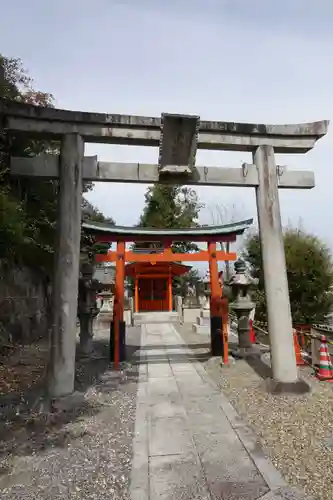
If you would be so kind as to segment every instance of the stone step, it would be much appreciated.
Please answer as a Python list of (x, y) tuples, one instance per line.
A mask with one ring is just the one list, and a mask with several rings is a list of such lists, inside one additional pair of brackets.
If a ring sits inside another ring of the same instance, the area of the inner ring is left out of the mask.
[(193, 323), (192, 326), (192, 331), (197, 334), (210, 334), (210, 325), (202, 325), (195, 323)]
[(134, 313), (133, 318), (134, 326), (145, 324), (164, 323), (179, 323), (179, 314), (176, 312), (166, 312), (156, 312), (138, 313)]
[(206, 318), (207, 317), (198, 316), (196, 319), (196, 323), (197, 325), (208, 326), (210, 325), (210, 317)]
[(200, 317), (207, 319), (211, 318), (210, 317), (210, 310), (208, 309), (202, 309), (200, 312)]

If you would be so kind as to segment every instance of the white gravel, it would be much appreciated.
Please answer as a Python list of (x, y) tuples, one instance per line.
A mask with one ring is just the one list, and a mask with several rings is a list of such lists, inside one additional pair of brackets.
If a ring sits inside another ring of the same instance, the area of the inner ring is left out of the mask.
[[(264, 450), (289, 484), (298, 487), (316, 500), (332, 500), (333, 496), (333, 383), (320, 382), (313, 376), (310, 367), (301, 367), (301, 377), (311, 385), (311, 393), (300, 396), (275, 396), (268, 394), (264, 387), (263, 379), (244, 361), (238, 361), (228, 367), (221, 367), (220, 359), (214, 358), (205, 363), (206, 370), (218, 384), (240, 415), (248, 422), (260, 439)], [(188, 327), (181, 327), (180, 332), (188, 343), (208, 343), (207, 336), (194, 336)]]
[[(29, 500), (106, 499), (128, 500), (128, 493), (132, 456), (132, 442), (135, 418), (137, 382), (137, 367), (129, 365), (120, 373), (113, 372), (109, 367), (106, 359), (100, 358), (87, 366), (87, 361), (78, 362), (78, 393), (56, 412), (48, 415), (37, 415), (24, 422), (22, 417), (7, 423), (8, 431), (2, 429), (2, 442), (0, 448), (0, 497), (7, 500), (22, 499)], [(107, 344), (107, 331), (105, 340)]]

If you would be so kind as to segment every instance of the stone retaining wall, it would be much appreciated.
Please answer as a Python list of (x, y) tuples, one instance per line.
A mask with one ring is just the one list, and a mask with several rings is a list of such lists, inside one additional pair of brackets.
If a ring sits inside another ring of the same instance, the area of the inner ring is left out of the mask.
[(23, 267), (12, 267), (0, 261), (0, 344), (15, 343), (28, 343), (47, 334), (49, 323), (51, 290), (49, 285), (46, 280), (45, 275), (38, 271)]

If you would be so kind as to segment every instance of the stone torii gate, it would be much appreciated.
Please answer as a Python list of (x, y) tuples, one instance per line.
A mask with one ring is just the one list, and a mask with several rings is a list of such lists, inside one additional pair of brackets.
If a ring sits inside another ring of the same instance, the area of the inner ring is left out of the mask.
[[(314, 147), (316, 141), (327, 133), (329, 121), (292, 125), (273, 125), (203, 121), (197, 116), (162, 114), (161, 118), (140, 116), (91, 113), (39, 107), (2, 99), (0, 103), (0, 114), (2, 125), (8, 134), (23, 134), (39, 140), (52, 139), (61, 141), (60, 155), (41, 155), (32, 159), (11, 158), (11, 174), (15, 176), (35, 176), (59, 180), (60, 188), (59, 201), (58, 242), (55, 265), (53, 321), (53, 361), (50, 391), (55, 396), (61, 396), (72, 392), (74, 385), (75, 353), (75, 329), (79, 267), (82, 179), (93, 181), (148, 183), (166, 183), (208, 186), (231, 186), (255, 188), (261, 241), (268, 317), (268, 325), (271, 348), (273, 382), (282, 390), (297, 389), (299, 382), (293, 344), (291, 315), (278, 193), (278, 188), (309, 189), (314, 187), (314, 173), (307, 171), (291, 171), (276, 165), (274, 153), (305, 153)], [(159, 146), (158, 164), (98, 162), (96, 157), (84, 157), (84, 142), (147, 146)], [(195, 165), (196, 149), (250, 151), (253, 155), (253, 164), (244, 164), (238, 168), (224, 168)]]

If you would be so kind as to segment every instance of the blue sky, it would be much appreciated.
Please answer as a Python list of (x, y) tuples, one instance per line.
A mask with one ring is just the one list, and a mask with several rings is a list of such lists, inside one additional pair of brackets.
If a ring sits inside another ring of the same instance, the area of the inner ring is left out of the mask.
[[(0, 52), (8, 56), (20, 57), (34, 79), (37, 88), (54, 94), (57, 107), (81, 110), (158, 116), (163, 112), (198, 114), (205, 120), (222, 120), (273, 123), (293, 123), (333, 118), (333, 30), (333, 3), (329, 0), (282, 0), (278, 2), (235, 0), (123, 0), (58, 0), (54, 2), (42, 0), (13, 0), (1, 6)], [(333, 249), (333, 232), (329, 220), (333, 212), (332, 165), (333, 153), (331, 128), (329, 134), (319, 142), (314, 150), (305, 155), (278, 156), (278, 162), (294, 169), (310, 169), (316, 172), (316, 188), (311, 191), (280, 191), (283, 224), (302, 222), (303, 227), (320, 235)], [(98, 184), (88, 198), (106, 214), (113, 216), (118, 224), (129, 225), (137, 222), (143, 205), (145, 186)], [(223, 205), (230, 214), (236, 211), (230, 207), (236, 204), (239, 218), (256, 217), (255, 197), (253, 189), (215, 188), (200, 188), (198, 192), (202, 203)], [(87, 145), (86, 154), (98, 154), (100, 160), (157, 162), (157, 149)], [(240, 166), (242, 161), (251, 161), (250, 153), (200, 152), (197, 156), (197, 164), (228, 166)], [(204, 223), (212, 222), (207, 209), (202, 212), (201, 219)]]

